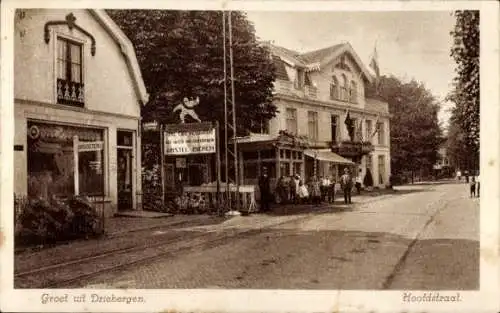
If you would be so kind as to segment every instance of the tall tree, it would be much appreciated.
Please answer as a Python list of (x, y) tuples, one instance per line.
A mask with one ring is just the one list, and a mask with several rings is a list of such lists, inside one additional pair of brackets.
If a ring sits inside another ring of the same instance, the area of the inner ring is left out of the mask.
[(455, 106), (452, 111), (452, 117), (450, 123), (450, 127), (453, 131), (448, 143), (448, 152), (457, 160), (458, 164), (462, 169), (475, 170), (478, 168), (479, 160), (479, 147), (480, 125), (479, 121), (480, 99), (480, 70), (479, 66), (480, 28), (479, 24), (480, 20), (479, 11), (456, 11), (454, 14), (456, 18), (456, 24), (454, 29), (451, 33), (453, 40), (450, 55), (457, 64), (456, 70), (456, 76), (453, 82), (454, 87), (448, 98)]
[[(218, 11), (129, 10), (108, 10), (109, 14), (131, 40), (134, 46), (151, 101), (142, 109), (143, 120), (157, 120), (163, 123), (175, 123), (179, 121), (178, 116), (171, 111), (185, 97), (192, 98), (199, 97), (200, 103), (196, 108), (197, 113), (201, 119), (206, 121), (219, 120), (222, 126), (224, 119), (223, 43), (222, 12)], [(269, 51), (256, 40), (254, 27), (242, 12), (232, 12), (232, 26), (234, 53), (235, 95), (238, 131), (241, 135), (248, 131), (256, 131), (257, 121), (266, 121), (275, 116), (277, 110), (272, 101), (273, 83), (275, 79), (274, 66), (269, 56)]]
[(442, 131), (439, 124), (438, 115), (440, 106), (436, 99), (424, 85), (414, 80), (405, 83), (393, 76), (382, 76), (379, 81), (377, 94), (373, 85), (369, 86), (366, 92), (368, 97), (375, 97), (388, 103), (391, 116), (390, 121), (391, 161), (391, 167), (393, 174), (400, 174), (406, 172), (416, 172), (422, 170), (426, 172), (431, 171), (433, 166), (439, 158), (438, 151), (440, 146), (443, 142), (442, 137)]

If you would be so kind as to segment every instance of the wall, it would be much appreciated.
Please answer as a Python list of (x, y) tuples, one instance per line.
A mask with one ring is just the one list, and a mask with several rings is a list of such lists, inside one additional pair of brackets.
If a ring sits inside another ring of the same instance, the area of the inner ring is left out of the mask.
[[(15, 32), (14, 55), (14, 90), (15, 98), (50, 103), (56, 103), (56, 38), (58, 34), (84, 43), (83, 54), (83, 63), (85, 91), (85, 107), (92, 110), (135, 116), (139, 116), (140, 110), (132, 81), (125, 60), (118, 45), (87, 10), (29, 9), (25, 18), (19, 21), (17, 28), (23, 31), (24, 35), (19, 31)], [(74, 28), (71, 32), (66, 25), (50, 26), (50, 41), (47, 45), (44, 40), (44, 26), (47, 21), (58, 20), (64, 20), (67, 13), (73, 13), (76, 18), (76, 23), (96, 38), (96, 53), (93, 57), (90, 52), (91, 42), (90, 38)]]
[[(14, 49), (14, 83), (15, 145), (23, 145), (23, 151), (15, 151), (14, 162), (15, 172), (14, 191), (20, 195), (27, 194), (27, 120), (32, 119), (62, 124), (79, 125), (102, 128), (105, 130), (105, 158), (104, 162), (106, 195), (112, 207), (107, 213), (113, 213), (117, 203), (117, 163), (116, 134), (117, 130), (130, 130), (138, 134), (140, 121), (140, 108), (130, 73), (127, 67), (126, 61), (118, 45), (87, 10), (68, 10), (34, 9), (26, 11), (26, 17), (20, 20), (16, 26)], [(85, 108), (79, 108), (56, 104), (56, 38), (58, 34), (83, 43), (83, 76), (85, 87)], [(73, 13), (76, 17), (76, 23), (96, 38), (96, 53), (93, 57), (90, 52), (90, 38), (76, 30), (70, 31), (66, 25), (50, 27), (50, 44), (44, 42), (44, 25), (49, 20), (64, 20), (67, 13)], [(142, 187), (140, 147), (141, 141), (137, 136), (134, 145), (135, 150), (133, 171), (135, 178), (133, 182), (134, 189), (133, 198), (134, 205), (141, 201), (136, 194), (141, 193)]]

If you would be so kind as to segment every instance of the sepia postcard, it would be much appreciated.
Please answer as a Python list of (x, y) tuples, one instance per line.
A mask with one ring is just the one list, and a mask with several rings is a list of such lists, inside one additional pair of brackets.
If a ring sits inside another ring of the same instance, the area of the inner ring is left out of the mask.
[(500, 312), (499, 229), (500, 132), (499, 87), (499, 4), (495, 1), (57, 1), (1, 1), (1, 97), (0, 176), (1, 225), (0, 310), (7, 312)]

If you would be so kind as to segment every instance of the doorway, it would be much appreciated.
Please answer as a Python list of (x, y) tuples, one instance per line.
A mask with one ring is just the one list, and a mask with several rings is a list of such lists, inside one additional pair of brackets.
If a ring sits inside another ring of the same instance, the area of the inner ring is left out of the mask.
[(121, 211), (134, 209), (133, 208), (133, 147), (132, 143), (133, 133), (125, 131), (117, 131), (118, 138), (117, 143), (117, 168), (118, 210)]

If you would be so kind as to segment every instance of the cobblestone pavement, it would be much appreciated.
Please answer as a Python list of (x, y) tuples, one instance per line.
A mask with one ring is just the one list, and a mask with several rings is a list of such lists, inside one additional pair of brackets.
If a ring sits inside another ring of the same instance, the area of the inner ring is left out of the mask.
[[(419, 184), (418, 186), (402, 187), (396, 194), (384, 196), (377, 201), (359, 198), (353, 207), (340, 210), (318, 210), (314, 213), (269, 216), (261, 214), (232, 219), (224, 223), (208, 227), (199, 226), (185, 229), (201, 229), (224, 232), (233, 229), (266, 228), (269, 232), (238, 238), (214, 247), (196, 249), (112, 274), (105, 274), (89, 281), (82, 281), (76, 287), (99, 288), (217, 288), (310, 289), (417, 289), (425, 285), (425, 289), (474, 289), (478, 287), (478, 248), (478, 207), (477, 200), (464, 197), (466, 186), (457, 184)], [(277, 226), (277, 220), (289, 222)], [(453, 278), (461, 273), (461, 278)]]

